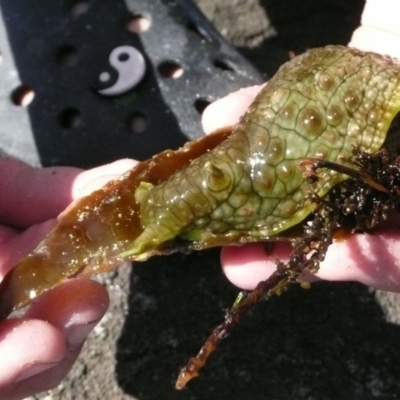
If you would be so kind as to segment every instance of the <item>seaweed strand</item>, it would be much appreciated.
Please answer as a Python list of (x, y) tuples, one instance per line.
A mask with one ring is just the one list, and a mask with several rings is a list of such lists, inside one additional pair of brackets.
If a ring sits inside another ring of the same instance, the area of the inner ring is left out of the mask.
[(264, 296), (280, 295), (285, 291), (290, 283), (301, 282), (301, 278), (306, 273), (315, 274), (318, 270), (319, 264), (324, 258), (328, 248), (332, 241), (332, 232), (337, 222), (332, 209), (330, 205), (322, 201), (318, 196), (314, 196), (312, 201), (318, 203), (313, 219), (305, 226), (305, 234), (302, 239), (295, 242), (289, 261), (285, 263), (278, 260), (276, 271), (267, 279), (258, 283), (255, 289), (242, 299), (234, 304), (226, 313), (224, 321), (214, 329), (196, 356), (190, 359), (186, 365), (180, 372), (175, 385), (176, 389), (183, 389), (189, 381), (199, 375), (199, 371), (206, 363), (208, 358), (214, 351), (222, 340), (226, 338), (243, 315), (255, 306)]

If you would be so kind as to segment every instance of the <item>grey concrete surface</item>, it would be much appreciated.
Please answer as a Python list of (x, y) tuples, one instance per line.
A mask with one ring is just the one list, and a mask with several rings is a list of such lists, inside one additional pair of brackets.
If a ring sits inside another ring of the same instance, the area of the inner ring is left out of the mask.
[[(204, 400), (259, 400), (337, 400), (400, 399), (400, 303), (398, 295), (379, 292), (354, 283), (318, 283), (308, 291), (294, 287), (284, 296), (263, 302), (242, 321), (211, 359), (201, 376), (182, 392), (175, 391), (173, 385), (179, 368), (195, 353), (213, 327), (220, 322), (224, 311), (233, 301), (237, 293), (220, 272), (218, 249), (195, 254), (155, 258), (143, 264), (137, 264), (132, 271), (127, 265), (102, 280), (109, 286), (112, 303), (110, 310), (90, 337), (79, 360), (65, 381), (57, 388), (33, 399)], [(288, 51), (301, 52), (307, 48), (332, 43), (346, 43), (359, 20), (364, 1), (324, 0), (288, 1), (284, 0), (196, 0), (199, 5), (225, 36), (247, 57), (262, 70), (272, 74), (288, 57)]]

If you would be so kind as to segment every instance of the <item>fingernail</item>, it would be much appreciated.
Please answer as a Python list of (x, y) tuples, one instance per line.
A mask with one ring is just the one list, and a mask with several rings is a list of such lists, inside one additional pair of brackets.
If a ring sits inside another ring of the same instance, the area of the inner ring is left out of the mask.
[(54, 362), (52, 363), (40, 363), (34, 364), (28, 367), (20, 374), (19, 374), (15, 380), (15, 382), (19, 382), (27, 379), (53, 367), (58, 364), (58, 362)]
[(73, 325), (67, 328), (66, 335), (66, 339), (68, 343), (69, 346), (74, 347), (80, 345), (84, 342), (86, 338), (93, 329), (98, 322), (98, 320), (94, 321), (96, 322), (92, 322), (85, 324)]

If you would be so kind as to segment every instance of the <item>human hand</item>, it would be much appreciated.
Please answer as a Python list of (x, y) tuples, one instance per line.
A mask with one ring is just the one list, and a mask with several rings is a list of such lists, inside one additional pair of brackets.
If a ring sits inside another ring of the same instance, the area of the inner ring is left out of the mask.
[(371, 51), (392, 56), (400, 59), (400, 26), (398, 22), (398, 16), (400, 12), (400, 2), (391, 0), (367, 0), (362, 14), (361, 25), (353, 34), (349, 46), (358, 48), (365, 51)]
[[(55, 387), (66, 375), (76, 360), (87, 336), (107, 310), (109, 300), (106, 290), (98, 283), (84, 279), (71, 279), (61, 285), (39, 297), (22, 318), (12, 318), (0, 323), (0, 396), (2, 400), (21, 399), (27, 396)], [(0, 280), (4, 278), (6, 272), (14, 266), (18, 260), (35, 248), (40, 241), (56, 223), (56, 216), (73, 201), (91, 192), (117, 176), (133, 167), (135, 162), (131, 160), (123, 160), (84, 172), (75, 168), (56, 168), (34, 169), (18, 161), (10, 159), (0, 159)]]
[[(400, 251), (400, 232), (397, 228), (400, 221), (399, 216), (395, 215), (389, 218), (389, 222), (382, 226), (379, 235), (354, 234), (345, 240), (335, 242), (330, 246), (325, 259), (321, 264), (320, 270), (316, 276), (321, 279), (335, 281), (358, 281), (364, 284), (391, 291), (400, 291), (400, 264), (398, 260), (398, 255)], [(272, 254), (267, 255), (262, 244), (257, 243), (238, 247), (224, 247), (221, 254), (221, 260), (223, 271), (232, 283), (244, 289), (253, 289), (259, 282), (268, 278), (276, 268), (275, 259), (287, 261), (291, 250), (290, 243), (277, 243)], [(261, 87), (252, 87), (241, 90), (211, 104), (205, 111), (203, 115), (203, 125), (205, 132), (209, 133), (224, 126), (235, 124), (251, 103)]]

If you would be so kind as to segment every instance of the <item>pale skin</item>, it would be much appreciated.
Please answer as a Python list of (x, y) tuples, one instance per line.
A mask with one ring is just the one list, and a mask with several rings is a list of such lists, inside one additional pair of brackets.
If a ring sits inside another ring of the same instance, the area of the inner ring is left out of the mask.
[[(77, 358), (87, 336), (107, 310), (109, 300), (106, 290), (96, 282), (82, 279), (72, 279), (41, 297), (27, 312), (23, 318), (10, 319), (0, 324), (0, 392), (3, 400), (19, 399), (52, 388), (62, 381)], [(75, 168), (57, 168), (35, 169), (12, 159), (0, 159), (0, 281), (11, 267), (23, 256), (31, 251), (54, 225), (56, 216), (74, 200), (87, 194), (136, 165), (134, 160), (123, 160), (85, 172)], [(357, 281), (367, 285), (387, 290), (400, 292), (400, 264), (396, 257), (400, 252), (400, 219), (395, 215), (381, 230), (379, 236), (354, 235), (342, 242), (336, 242), (331, 246), (318, 274), (319, 279), (338, 281)], [(363, 50), (372, 50), (400, 57), (400, 34), (398, 24), (390, 22), (400, 9), (400, 1), (386, 0), (369, 0), (364, 13), (363, 26), (357, 30), (350, 44)], [(223, 248), (221, 255), (222, 269), (232, 283), (242, 288), (251, 289), (261, 280), (267, 278), (275, 269), (274, 258), (286, 259), (291, 248), (284, 244), (277, 245), (272, 256), (267, 256), (260, 244), (253, 244), (238, 248)], [(215, 102), (206, 109), (203, 116), (204, 132), (209, 133), (218, 128), (235, 124), (259, 91), (259, 86), (241, 90)]]
[[(107, 291), (99, 283), (82, 279), (73, 279), (41, 297), (27, 312), (23, 318), (12, 318), (0, 324), (0, 391), (2, 399), (19, 399), (55, 387), (69, 371), (79, 354), (85, 339), (107, 310), (109, 301)], [(74, 200), (87, 194), (134, 166), (136, 162), (132, 160), (123, 160), (85, 172), (75, 168), (56, 168), (34, 169), (18, 161), (10, 159), (0, 159), (0, 260), (0, 279), (24, 255), (31, 251), (54, 225), (58, 214)]]

